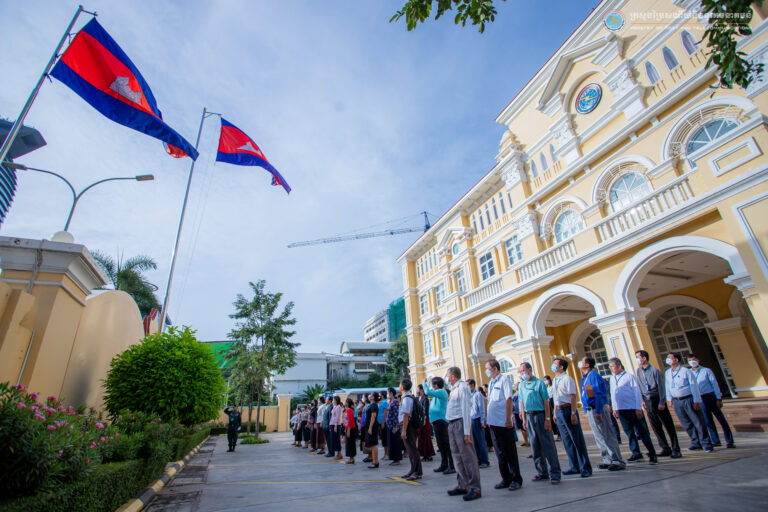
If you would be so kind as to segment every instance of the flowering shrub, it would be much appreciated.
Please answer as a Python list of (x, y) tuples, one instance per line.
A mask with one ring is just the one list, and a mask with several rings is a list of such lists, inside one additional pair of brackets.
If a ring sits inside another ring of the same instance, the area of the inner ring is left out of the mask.
[(37, 490), (47, 490), (59, 483), (73, 481), (83, 477), (88, 470), (100, 461), (99, 445), (105, 426), (93, 416), (80, 413), (71, 407), (66, 407), (54, 396), (48, 396), (44, 402), (40, 402), (37, 393), (27, 393), (23, 385), (11, 386), (6, 383), (0, 383), (0, 479), (4, 484), (0, 489), (0, 499), (33, 493)]

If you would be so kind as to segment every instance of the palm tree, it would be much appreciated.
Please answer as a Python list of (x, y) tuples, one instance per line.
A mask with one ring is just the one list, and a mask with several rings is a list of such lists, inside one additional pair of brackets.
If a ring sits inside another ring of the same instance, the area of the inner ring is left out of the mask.
[(303, 401), (310, 402), (315, 399), (319, 399), (321, 395), (322, 395), (328, 391), (326, 386), (322, 384), (317, 384), (315, 385), (308, 385), (302, 393), (300, 397)]
[(115, 290), (123, 290), (132, 296), (138, 307), (142, 316), (146, 316), (154, 308), (160, 310), (161, 306), (154, 293), (159, 288), (145, 279), (142, 273), (149, 270), (155, 270), (157, 266), (156, 262), (148, 256), (140, 255), (125, 260), (119, 257), (116, 263), (112, 257), (95, 250), (92, 255), (97, 262), (101, 265)]

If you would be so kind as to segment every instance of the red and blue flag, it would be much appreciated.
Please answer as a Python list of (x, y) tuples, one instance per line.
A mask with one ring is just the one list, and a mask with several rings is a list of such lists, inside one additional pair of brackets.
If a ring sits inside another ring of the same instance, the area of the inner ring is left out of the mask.
[(136, 67), (119, 46), (94, 18), (80, 30), (49, 74), (66, 85), (102, 114), (113, 121), (163, 141), (169, 154), (178, 158), (186, 156), (196, 159), (199, 153), (190, 143), (164, 122), (152, 92), (147, 83)]
[(221, 121), (221, 132), (216, 161), (245, 166), (258, 166), (267, 170), (272, 176), (272, 186), (282, 186), (290, 194), (291, 188), (280, 174), (268, 161), (266, 157), (255, 142), (241, 130), (229, 122), (222, 118)]

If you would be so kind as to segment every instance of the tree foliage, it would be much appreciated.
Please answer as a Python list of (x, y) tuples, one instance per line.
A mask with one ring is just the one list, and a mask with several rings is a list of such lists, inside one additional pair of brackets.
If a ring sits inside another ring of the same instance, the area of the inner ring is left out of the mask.
[(160, 332), (148, 336), (112, 359), (105, 383), (105, 403), (108, 412), (115, 418), (123, 409), (156, 415), (166, 420), (176, 420), (188, 426), (218, 418), (223, 395), (227, 388), (211, 351), (196, 339), (195, 332), (188, 327), (181, 329), (171, 327), (168, 332)]
[[(761, 6), (764, 0), (701, 0), (702, 15), (710, 16), (708, 25), (702, 40), (707, 42), (708, 54), (707, 69), (712, 65), (719, 66), (718, 82), (712, 88), (726, 88), (731, 89), (735, 86), (746, 88), (750, 83), (760, 79), (763, 71), (763, 64), (746, 61), (744, 52), (736, 50), (740, 38), (753, 33), (749, 25), (754, 13), (751, 5)], [(465, 26), (469, 22), (472, 26), (477, 26), (480, 33), (484, 32), (486, 24), (494, 21), (497, 11), (493, 0), (409, 0), (391, 17), (390, 22), (405, 18), (407, 29), (412, 30), (430, 18), (434, 7), (434, 20), (440, 19), (447, 11), (457, 10), (454, 19), (455, 24)]]
[(329, 390), (325, 385), (319, 384), (315, 385), (308, 385), (303, 392), (299, 396), (299, 400), (305, 402), (309, 402), (313, 400), (317, 399)]
[(157, 286), (149, 282), (142, 273), (157, 269), (156, 262), (148, 256), (142, 255), (131, 257), (126, 260), (119, 256), (116, 262), (112, 257), (95, 250), (92, 255), (97, 262), (101, 265), (115, 290), (122, 290), (131, 295), (136, 303), (142, 316), (146, 316), (153, 308), (160, 310), (161, 307), (155, 293)]
[(239, 293), (234, 303), (235, 311), (230, 317), (236, 320), (235, 328), (228, 334), (234, 342), (224, 357), (232, 363), (230, 385), (240, 389), (249, 406), (248, 417), (248, 432), (251, 428), (251, 414), (256, 393), (257, 411), (257, 419), (259, 416), (262, 396), (267, 380), (272, 373), (283, 374), (289, 368), (295, 365), (296, 349), (300, 344), (288, 341), (296, 333), (286, 329), (297, 322), (292, 316), (293, 303), (289, 302), (279, 311), (282, 293), (272, 293), (265, 290), (266, 281), (260, 280), (256, 283), (248, 282), (254, 297), (247, 299)]
[(386, 354), (387, 364), (387, 374), (395, 377), (395, 382), (408, 375), (409, 356), (408, 349), (407, 335), (403, 333), (397, 339), (393, 340)]

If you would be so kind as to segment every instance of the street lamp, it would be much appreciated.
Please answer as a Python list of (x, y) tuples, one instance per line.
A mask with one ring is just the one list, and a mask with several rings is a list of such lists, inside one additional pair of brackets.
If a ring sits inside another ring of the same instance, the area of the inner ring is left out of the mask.
[(77, 193), (72, 185), (66, 178), (59, 174), (48, 170), (30, 167), (17, 163), (5, 162), (3, 166), (13, 169), (34, 171), (49, 174), (57, 177), (64, 181), (70, 189), (73, 196), (73, 202), (65, 225), (63, 231), (67, 231), (77, 204), (80, 199), (85, 192), (99, 184), (110, 181), (125, 180), (146, 181), (150, 181), (154, 180), (154, 176), (150, 174), (140, 175), (129, 177), (112, 177), (99, 180), (85, 187), (81, 192)]

